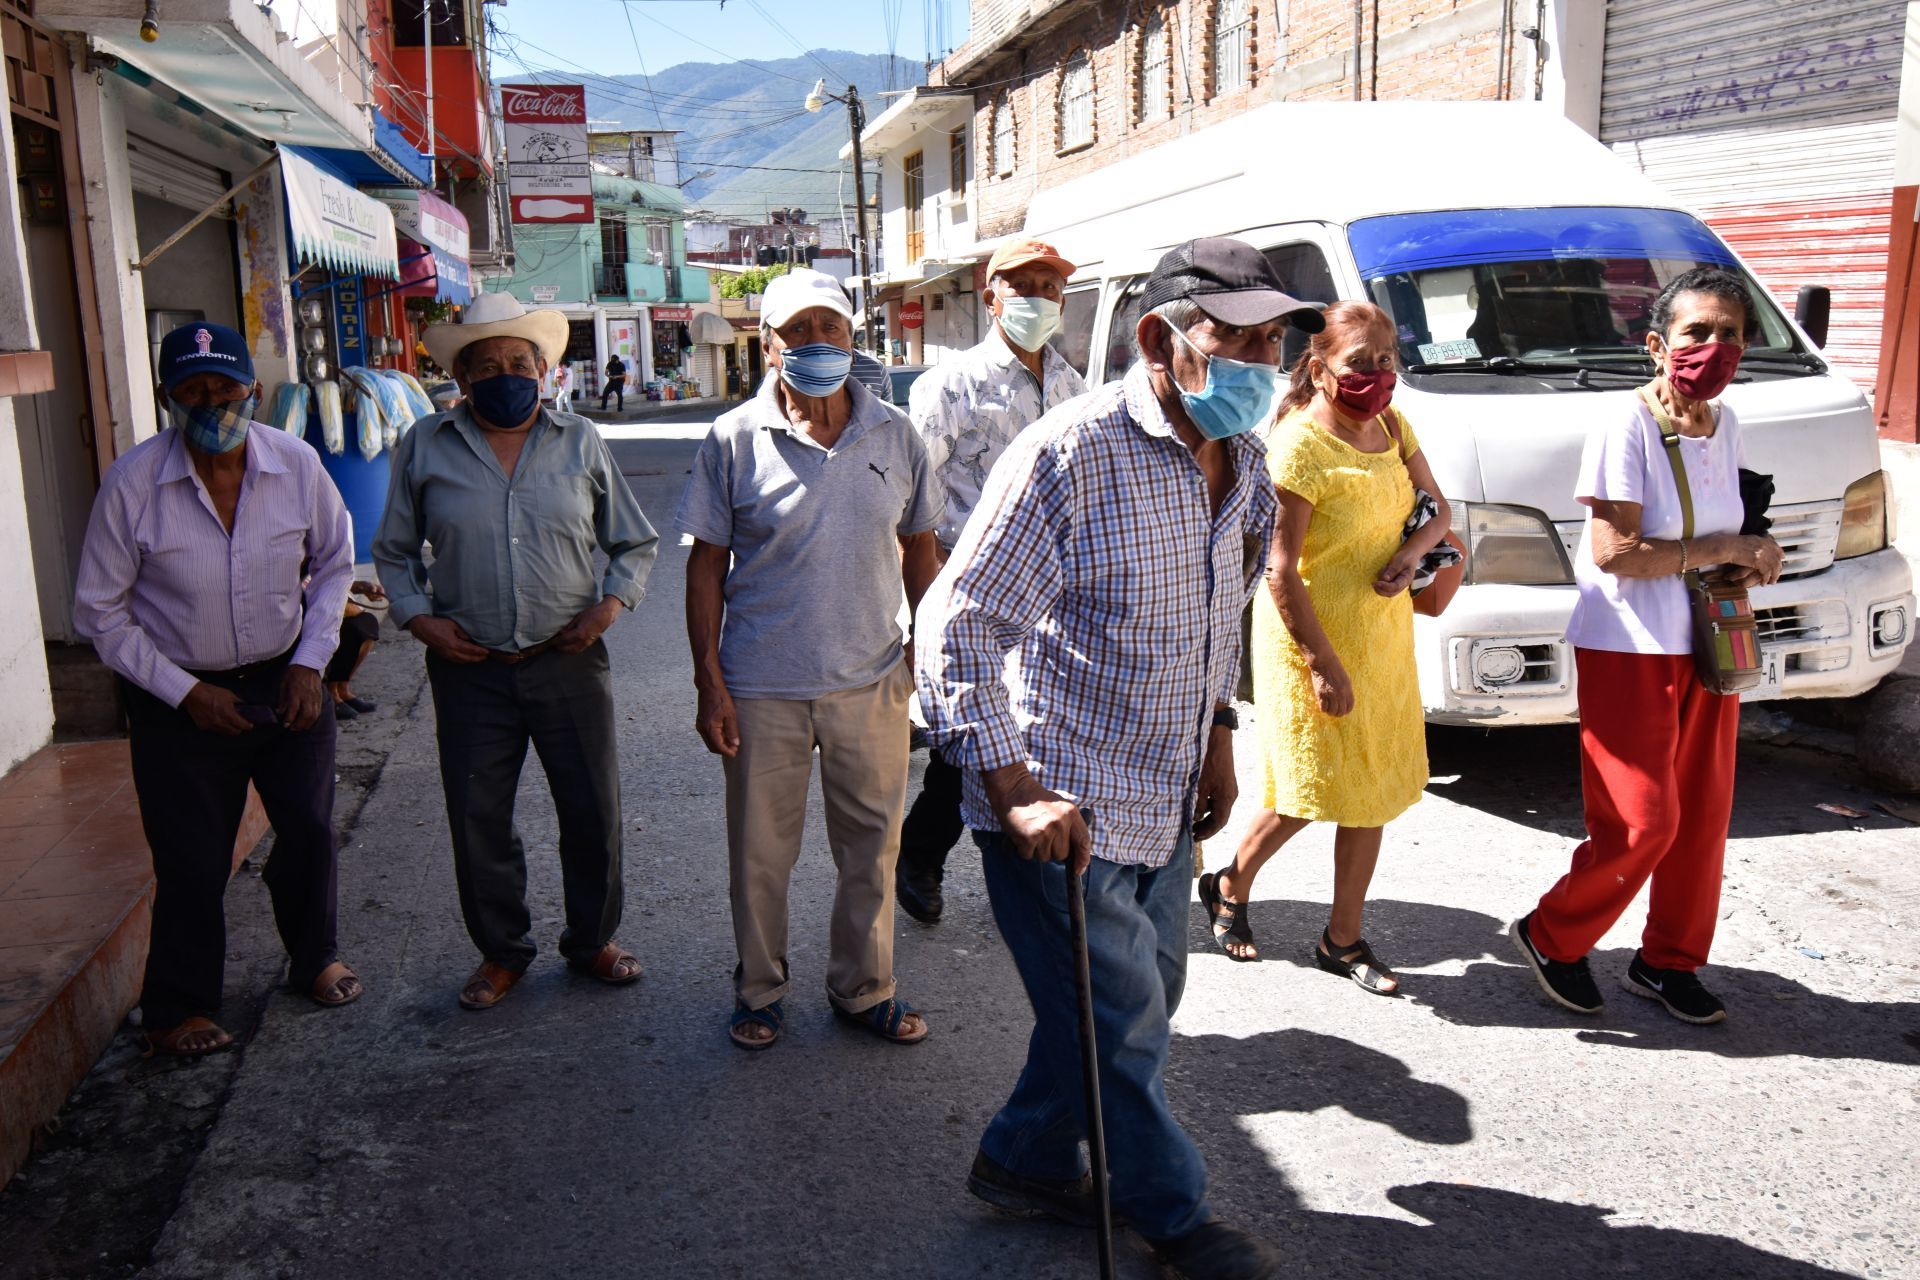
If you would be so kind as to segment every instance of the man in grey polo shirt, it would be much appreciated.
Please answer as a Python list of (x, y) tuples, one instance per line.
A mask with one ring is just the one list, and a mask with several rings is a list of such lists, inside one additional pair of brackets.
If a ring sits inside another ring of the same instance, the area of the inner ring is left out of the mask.
[(892, 899), (908, 765), (907, 705), (913, 682), (897, 620), (902, 594), (914, 608), (939, 569), (934, 534), (943, 501), (924, 446), (902, 414), (850, 378), (853, 309), (831, 276), (798, 269), (770, 283), (762, 304), (763, 340), (773, 372), (754, 400), (719, 419), (701, 448), (675, 522), (694, 542), (687, 569), (687, 613), (698, 697), (697, 728), (709, 750), (724, 758), (731, 903), (739, 961), (730, 1036), (744, 1050), (768, 1048), (780, 1034), (787, 991), (788, 883), (799, 852), (814, 750), (819, 751), (829, 839), (838, 871), (826, 985), (834, 1012), (895, 1043), (915, 1043), (927, 1035), (926, 1021), (896, 996), (892, 967)]

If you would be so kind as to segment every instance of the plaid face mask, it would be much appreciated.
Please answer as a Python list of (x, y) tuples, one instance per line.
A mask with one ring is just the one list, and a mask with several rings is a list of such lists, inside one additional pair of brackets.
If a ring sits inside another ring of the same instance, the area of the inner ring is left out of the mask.
[(245, 441), (258, 400), (254, 395), (241, 400), (199, 408), (184, 406), (168, 397), (167, 406), (172, 427), (183, 432), (188, 443), (203, 453), (222, 454), (239, 447)]

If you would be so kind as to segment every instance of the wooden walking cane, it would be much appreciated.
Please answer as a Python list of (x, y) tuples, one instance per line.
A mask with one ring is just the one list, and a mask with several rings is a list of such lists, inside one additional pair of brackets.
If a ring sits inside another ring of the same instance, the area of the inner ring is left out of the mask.
[(1093, 1186), (1097, 1208), (1097, 1241), (1099, 1272), (1102, 1280), (1113, 1280), (1115, 1272), (1111, 1207), (1109, 1198), (1107, 1165), (1101, 1105), (1085, 909), (1083, 876), (1075, 867), (1070, 854), (1067, 868), (1069, 917), (1079, 1018), (1079, 1030)]

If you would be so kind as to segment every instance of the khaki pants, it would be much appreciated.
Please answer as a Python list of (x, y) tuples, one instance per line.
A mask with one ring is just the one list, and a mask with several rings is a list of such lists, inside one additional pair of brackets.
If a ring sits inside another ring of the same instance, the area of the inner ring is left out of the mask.
[(855, 1014), (893, 997), (893, 891), (908, 768), (910, 671), (904, 661), (874, 685), (806, 701), (736, 699), (740, 746), (737, 756), (723, 760), (727, 789), (730, 894), (739, 964), (736, 974), (737, 997), (750, 1008), (763, 1008), (786, 996), (790, 986), (787, 962), (789, 881), (800, 851), (814, 750), (818, 748), (829, 843), (838, 873), (831, 923), (827, 990), (835, 1005)]

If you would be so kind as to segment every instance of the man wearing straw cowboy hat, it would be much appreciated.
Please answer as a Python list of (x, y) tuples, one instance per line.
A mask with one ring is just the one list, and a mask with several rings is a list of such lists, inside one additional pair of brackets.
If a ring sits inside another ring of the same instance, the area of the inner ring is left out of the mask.
[[(420, 419), (395, 448), (386, 511), (371, 549), (396, 622), (425, 643), (461, 910), (483, 961), (459, 993), (464, 1008), (489, 1009), (520, 979), (534, 956), (523, 844), (513, 824), (513, 803), (528, 743), (541, 755), (558, 816), (566, 921), (558, 947), (571, 966), (612, 984), (630, 983), (641, 975), (638, 960), (611, 940), (622, 911), (620, 800), (609, 662), (602, 634), (641, 598), (659, 541), (595, 427), (582, 417), (541, 407), (541, 382), (567, 346), (568, 323), (558, 310), (527, 311), (509, 294), (478, 295), (459, 322), (429, 325), (422, 337), (434, 362), (451, 371), (466, 399), (451, 410)], [(610, 558), (602, 574), (592, 573), (596, 550)], [(430, 567), (422, 553), (423, 541), (434, 548)]]

